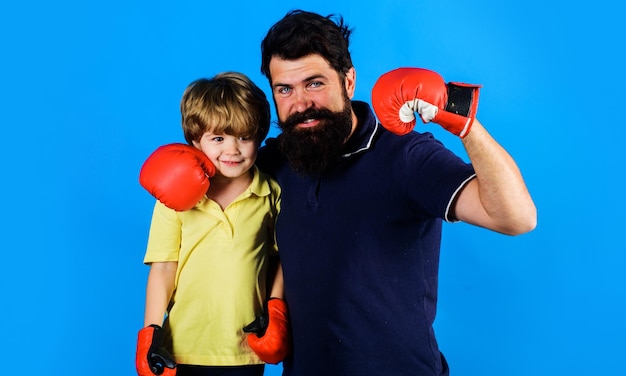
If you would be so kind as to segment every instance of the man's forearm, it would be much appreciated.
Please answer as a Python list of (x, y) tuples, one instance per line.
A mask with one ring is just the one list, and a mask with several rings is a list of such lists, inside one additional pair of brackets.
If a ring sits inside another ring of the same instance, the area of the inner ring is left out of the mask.
[(462, 141), (476, 173), (476, 179), (480, 203), (485, 212), (497, 227), (497, 231), (513, 235), (524, 233), (532, 230), (536, 225), (536, 208), (517, 165), (513, 159), (505, 149), (493, 139), (480, 122), (476, 119), (469, 134)]

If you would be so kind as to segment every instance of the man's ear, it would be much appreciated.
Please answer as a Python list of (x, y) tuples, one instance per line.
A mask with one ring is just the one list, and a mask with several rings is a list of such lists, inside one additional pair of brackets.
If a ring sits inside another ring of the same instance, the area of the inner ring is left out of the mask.
[(354, 67), (352, 67), (346, 72), (345, 77), (345, 86), (348, 97), (351, 99), (353, 98), (355, 92), (356, 76), (356, 71)]

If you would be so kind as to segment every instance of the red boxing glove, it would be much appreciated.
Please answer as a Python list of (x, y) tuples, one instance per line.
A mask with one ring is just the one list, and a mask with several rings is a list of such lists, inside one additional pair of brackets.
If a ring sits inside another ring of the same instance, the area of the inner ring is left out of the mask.
[(162, 328), (157, 325), (151, 325), (139, 331), (138, 336), (136, 356), (136, 368), (139, 376), (151, 376), (155, 375), (176, 376), (176, 364), (169, 352), (162, 346)]
[(383, 74), (375, 84), (372, 91), (372, 104), (375, 112), (384, 127), (395, 134), (402, 135), (409, 133), (414, 127), (416, 122), (414, 112), (418, 113), (424, 123), (431, 121), (437, 123), (450, 132), (463, 138), (468, 134), (475, 118), (477, 109), (480, 85), (475, 85), (451, 82), (446, 84), (441, 76), (435, 72), (420, 68), (399, 68)]
[(209, 178), (215, 175), (216, 168), (207, 156), (199, 149), (185, 144), (175, 143), (159, 147), (150, 155), (141, 168), (139, 180), (141, 185), (156, 198), (168, 207), (177, 211), (189, 210), (199, 202), (208, 190), (210, 185)]
[(244, 332), (251, 333), (247, 337), (248, 344), (261, 360), (267, 363), (277, 364), (283, 360), (289, 353), (291, 349), (291, 341), (287, 306), (284, 300), (276, 298), (271, 298), (267, 303), (267, 309), (266, 314), (257, 318), (254, 322), (243, 328)]

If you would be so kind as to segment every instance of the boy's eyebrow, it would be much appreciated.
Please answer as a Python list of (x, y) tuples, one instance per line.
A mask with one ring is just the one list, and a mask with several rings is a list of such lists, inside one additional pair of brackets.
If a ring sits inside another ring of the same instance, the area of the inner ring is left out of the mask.
[[(319, 79), (325, 79), (326, 77), (322, 74), (315, 74), (313, 75), (308, 77), (302, 80), (301, 82), (305, 82), (304, 83), (313, 81)], [(293, 84), (290, 84), (277, 82), (272, 85), (272, 87), (276, 88), (277, 87), (293, 87)]]

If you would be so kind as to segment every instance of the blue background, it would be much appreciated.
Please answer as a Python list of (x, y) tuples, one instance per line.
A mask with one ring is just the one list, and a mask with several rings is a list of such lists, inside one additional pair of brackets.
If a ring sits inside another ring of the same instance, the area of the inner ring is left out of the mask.
[[(0, 106), (3, 204), (2, 247), (2, 310), (3, 374), (26, 368), (25, 374), (78, 375), (134, 375), (135, 340), (142, 323), (147, 267), (142, 264), (153, 200), (138, 184), (138, 172), (145, 158), (160, 144), (183, 141), (178, 104), (187, 83), (228, 69), (246, 73), (269, 94), (266, 78), (261, 77), (259, 44), (267, 29), (290, 9), (301, 8), (326, 14), (339, 12), (354, 29), (351, 49), (357, 72), (356, 99), (369, 101), (371, 87), (380, 74), (402, 65), (435, 69), (448, 80), (483, 84), (477, 117), (518, 162), (539, 210), (539, 222), (535, 232), (511, 238), (464, 224), (444, 225), (437, 336), (455, 375), (626, 375), (623, 359), (626, 337), (623, 173), (624, 103), (624, 29), (619, 2), (519, 1), (368, 1), (229, 1), (216, 5), (206, 1), (28, 1), (3, 3), (0, 12), (1, 81)], [(424, 125), (453, 150), (465, 157), (460, 141), (433, 125)], [(280, 374), (280, 366), (269, 366), (268, 374)]]

